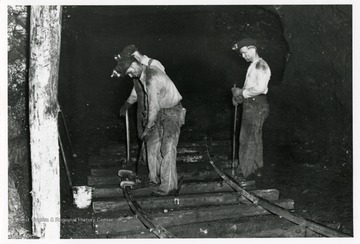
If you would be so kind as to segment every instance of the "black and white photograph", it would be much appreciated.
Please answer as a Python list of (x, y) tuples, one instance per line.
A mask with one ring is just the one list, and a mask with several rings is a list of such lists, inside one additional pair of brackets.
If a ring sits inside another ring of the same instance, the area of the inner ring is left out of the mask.
[(169, 238), (197, 241), (320, 241), (329, 240), (354, 242), (359, 233), (357, 203), (356, 129), (357, 75), (355, 60), (356, 5), (350, 1), (264, 2), (234, 1), (222, 2), (106, 1), (7, 1), (1, 3), (1, 135), (1, 238), (5, 243), (15, 240), (88, 240), (94, 243), (106, 239), (121, 241), (152, 241)]

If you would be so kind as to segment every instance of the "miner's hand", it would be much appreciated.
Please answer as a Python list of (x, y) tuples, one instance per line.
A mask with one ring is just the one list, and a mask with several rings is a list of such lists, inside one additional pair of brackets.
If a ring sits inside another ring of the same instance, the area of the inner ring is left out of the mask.
[(237, 97), (233, 97), (232, 100), (233, 105), (236, 106), (239, 104), (243, 103), (244, 99), (244, 97), (242, 96), (235, 96)]
[(149, 136), (149, 133), (151, 129), (149, 127), (145, 127), (145, 129), (142, 134), (140, 138), (141, 140), (145, 142), (145, 140), (146, 142)]
[(233, 87), (231, 90), (234, 97), (241, 96), (242, 96), (243, 91), (244, 90), (236, 87)]
[(120, 116), (125, 116), (127, 110), (128, 110), (131, 105), (130, 103), (126, 102), (125, 103), (120, 109), (120, 113), (119, 111)]

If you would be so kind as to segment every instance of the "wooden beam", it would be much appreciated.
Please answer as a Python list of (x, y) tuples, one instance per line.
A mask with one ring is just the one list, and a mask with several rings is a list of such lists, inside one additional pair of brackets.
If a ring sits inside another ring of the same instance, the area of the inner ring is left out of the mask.
[[(110, 147), (100, 149), (100, 155), (103, 156), (122, 155), (126, 155), (126, 147), (118, 145), (120, 146), (118, 147)], [(184, 147), (182, 148), (177, 148), (177, 155), (190, 154), (204, 154), (206, 149), (204, 146), (204, 148), (198, 147)], [(130, 147), (130, 151), (131, 155), (135, 155), (139, 153), (139, 148), (137, 147)]]
[[(188, 142), (184, 142), (180, 141), (178, 145), (179, 148), (184, 147), (205, 147), (204, 141), (198, 141)], [(230, 150), (231, 148), (231, 139), (227, 140), (216, 140), (212, 141), (212, 146), (215, 147), (230, 146)]]
[[(166, 213), (151, 214), (150, 217), (155, 223), (165, 227), (178, 225), (182, 225), (199, 222), (214, 221), (234, 218), (235, 216), (239, 218), (242, 217), (262, 215), (271, 214), (266, 210), (253, 204), (234, 204), (236, 205), (231, 205), (196, 209), (173, 211)], [(115, 219), (109, 219), (105, 220), (98, 218), (93, 222), (95, 231), (95, 234), (108, 234), (108, 235), (131, 231), (145, 231), (146, 229), (140, 221), (134, 216), (122, 217)], [(286, 209), (293, 209), (294, 205), (293, 200), (285, 199), (287, 200), (278, 200), (274, 201), (275, 204)]]
[[(119, 166), (123, 165), (126, 161), (126, 158), (124, 154), (115, 154), (113, 155), (105, 156), (101, 156), (97, 155), (89, 157), (88, 164), (91, 166), (107, 166), (105, 167), (114, 166)], [(178, 155), (176, 161), (179, 163), (183, 162), (186, 163), (193, 163), (201, 161), (206, 162), (206, 156), (203, 154), (184, 154), (182, 155)], [(135, 163), (137, 159), (133, 154), (130, 160), (133, 163)], [(224, 155), (221, 159), (227, 159)]]
[(96, 155), (94, 156), (89, 157), (88, 162), (89, 165), (108, 165), (121, 166), (122, 164), (126, 162), (126, 157), (119, 155), (101, 156)]
[[(213, 192), (209, 193), (201, 193), (181, 195), (176, 197), (177, 201), (175, 203), (174, 196), (162, 197), (151, 197), (147, 196), (139, 197), (136, 201), (138, 202), (142, 209), (171, 208), (191, 207), (195, 206), (235, 204), (240, 202), (245, 203), (250, 203), (247, 199), (237, 192), (220, 192), (216, 193)], [(117, 198), (115, 199), (109, 199), (102, 201), (95, 201), (92, 203), (93, 209), (95, 213), (125, 210), (129, 209), (126, 199), (122, 198)], [(268, 200), (273, 201), (279, 199), (279, 191), (275, 189), (268, 189), (264, 190), (255, 190), (251, 192)]]
[[(177, 148), (206, 148), (206, 147), (203, 141), (198, 141), (186, 142), (180, 141)], [(113, 151), (122, 151), (126, 150), (126, 145), (124, 144), (120, 144), (116, 142), (109, 142), (106, 148), (106, 150)], [(230, 147), (230, 151), (231, 149), (231, 139), (227, 140), (222, 140), (212, 141), (212, 145), (214, 148), (219, 147)], [(134, 150), (139, 149), (139, 145), (134, 143), (130, 144), (130, 148)]]
[(110, 185), (119, 185), (120, 183), (120, 179), (118, 176), (114, 175), (114, 176), (87, 176), (88, 186), (93, 186)]
[[(214, 171), (210, 171), (207, 170), (203, 171), (196, 171), (178, 172), (178, 178), (183, 177), (184, 182), (185, 181), (198, 180), (212, 180), (221, 179), (221, 177)], [(90, 186), (111, 185), (117, 185), (121, 182), (120, 181), (119, 177), (115, 174), (112, 176), (93, 176), (91, 175), (87, 177), (88, 179), (88, 185)], [(231, 169), (226, 169), (223, 171), (230, 173)]]
[(57, 124), (59, 107), (57, 98), (59, 59), (60, 55), (61, 29), (61, 6), (40, 5), (36, 6), (31, 6), (30, 25), (30, 55), (29, 78), (29, 114), (32, 184), (32, 227), (33, 235), (40, 238), (51, 239), (60, 239), (60, 190), (59, 159), (58, 128)]
[[(204, 222), (168, 227), (168, 230), (178, 238), (268, 238), (291, 237), (305, 237), (305, 232), (303, 228), (286, 220), (273, 215), (263, 215), (265, 216), (248, 217), (209, 222)], [(158, 238), (147, 230), (146, 230), (139, 232), (126, 232), (121, 235), (116, 235), (112, 238), (125, 238), (129, 239), (140, 238)], [(314, 237), (317, 235), (310, 235)]]
[[(215, 172), (212, 167), (208, 162), (198, 162), (196, 163), (190, 163), (192, 164), (186, 163), (177, 163), (177, 171), (180, 172), (186, 172), (189, 174), (193, 173), (195, 167), (197, 171), (203, 170), (207, 170), (213, 172)], [(101, 168), (95, 167), (97, 168), (91, 168), (90, 173), (93, 176), (111, 176), (117, 175), (118, 171), (123, 168), (119, 164), (118, 166), (101, 167)], [(218, 164), (221, 165), (221, 168), (231, 168), (231, 166), (232, 162), (229, 160), (225, 160)]]
[[(181, 187), (180, 194), (189, 194), (209, 192), (234, 192), (234, 190), (227, 184), (220, 181), (206, 181), (202, 182), (198, 181), (196, 182), (184, 182)], [(119, 197), (123, 196), (123, 190), (119, 187), (102, 187), (98, 186), (93, 188), (93, 198)], [(145, 188), (134, 189), (131, 193), (135, 196), (142, 196), (149, 195), (158, 187), (143, 187)], [(249, 190), (254, 189), (255, 185), (255, 181), (249, 181), (245, 184), (244, 188)]]

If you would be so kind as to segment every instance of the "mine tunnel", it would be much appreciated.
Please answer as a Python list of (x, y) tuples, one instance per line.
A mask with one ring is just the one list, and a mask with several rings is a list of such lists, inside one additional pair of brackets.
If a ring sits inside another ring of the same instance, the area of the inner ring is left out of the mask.
[[(158, 236), (148, 231), (140, 221), (128, 221), (124, 227), (116, 221), (105, 221), (133, 216), (119, 186), (118, 169), (137, 171), (138, 188), (133, 189), (133, 194), (150, 218), (157, 220), (178, 237), (214, 238), (223, 237), (305, 237), (324, 236), (283, 219), (280, 224), (277, 216), (252, 209), (249, 203), (237, 197), (235, 202), (225, 204), (234, 189), (226, 188), (226, 184), (211, 166), (207, 141), (213, 144), (213, 162), (230, 175), (234, 160), (238, 163), (239, 136), (241, 128), (243, 107), (239, 105), (236, 110), (232, 102), (231, 87), (243, 87), (249, 64), (231, 47), (240, 40), (249, 37), (256, 39), (258, 55), (269, 64), (271, 74), (266, 97), (271, 111), (262, 128), (263, 152), (264, 164), (259, 175), (241, 185), (246, 189), (278, 203), (291, 213), (316, 222), (337, 233), (353, 234), (353, 222), (352, 105), (352, 5), (288, 5), (282, 6), (228, 5), (178, 6), (62, 6), (60, 51), (56, 92), (60, 112), (57, 118), (61, 145), (59, 152), (61, 223), (61, 238), (153, 238)], [(183, 191), (184, 198), (199, 204), (194, 206), (174, 205), (175, 200), (182, 202), (181, 193), (156, 209), (148, 193), (142, 185), (147, 180), (148, 166), (137, 163), (141, 146), (136, 125), (136, 103), (128, 109), (129, 123), (127, 128), (125, 118), (119, 115), (119, 111), (128, 98), (133, 87), (133, 80), (129, 77), (110, 77), (117, 63), (113, 58), (129, 45), (135, 45), (142, 53), (160, 62), (182, 96), (181, 104), (186, 110), (186, 118), (179, 137), (177, 168)], [(18, 216), (20, 212), (28, 220), (32, 220), (31, 155), (29, 107), (28, 74), (31, 7), (9, 8), (9, 26), (14, 28), (9, 37), (9, 188), (14, 193), (9, 195), (9, 216)], [(74, 202), (74, 191), (69, 186), (70, 180), (73, 186), (92, 186), (92, 203), (86, 209), (79, 209)], [(31, 233), (31, 221), (9, 221), (9, 236), (13, 238), (25, 237), (12, 229), (21, 228)], [(206, 198), (201, 190), (186, 193), (189, 185), (199, 181), (206, 189), (216, 183), (219, 189), (215, 192), (209, 191)], [(181, 214), (192, 214), (204, 217), (186, 221), (180, 218)], [(130, 149), (126, 148), (128, 128)], [(240, 232), (241, 228), (248, 228), (248, 233)], [(127, 151), (131, 160), (126, 163)], [(23, 36), (12, 34), (21, 32)]]

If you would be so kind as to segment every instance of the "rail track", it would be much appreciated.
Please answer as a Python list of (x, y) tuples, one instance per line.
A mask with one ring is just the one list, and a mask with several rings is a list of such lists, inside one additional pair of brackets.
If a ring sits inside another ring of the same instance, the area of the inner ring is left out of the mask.
[(229, 141), (215, 141), (210, 144), (202, 142), (183, 143), (179, 144), (177, 166), (182, 183), (177, 196), (152, 197), (151, 192), (156, 188), (148, 184), (146, 167), (142, 166), (137, 175), (126, 179), (127, 174), (118, 176), (118, 171), (130, 170), (135, 171), (138, 147), (132, 146), (130, 151), (135, 157), (131, 158), (132, 163), (127, 164), (125, 158), (125, 148), (117, 144), (110, 144), (100, 151), (100, 155), (94, 155), (88, 160), (92, 171), (88, 178), (88, 185), (93, 187), (93, 198), (92, 207), (95, 217), (93, 223), (95, 234), (101, 238), (230, 238), (253, 237), (293, 237), (348, 236), (342, 233), (301, 218), (293, 216), (290, 212), (294, 210), (294, 201), (290, 199), (279, 199), (280, 194), (277, 189), (257, 189), (255, 181), (248, 181), (240, 184), (227, 176), (231, 171), (231, 146)]

